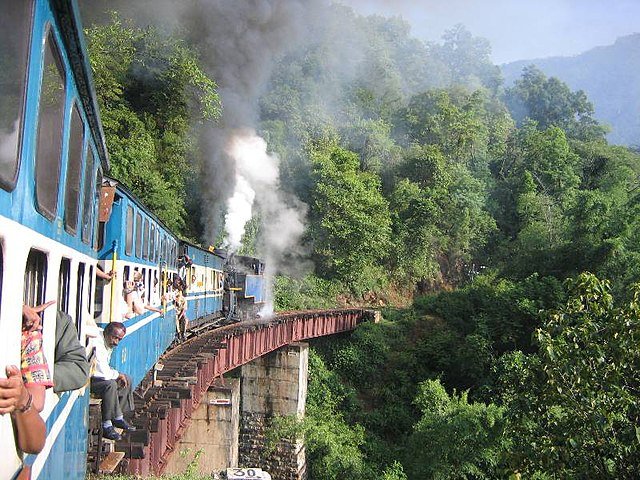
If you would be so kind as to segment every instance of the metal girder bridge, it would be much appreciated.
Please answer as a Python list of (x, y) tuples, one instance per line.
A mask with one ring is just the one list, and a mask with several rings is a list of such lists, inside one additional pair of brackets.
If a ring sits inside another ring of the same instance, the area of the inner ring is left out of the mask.
[(166, 352), (136, 390), (136, 415), (133, 421), (138, 430), (117, 444), (117, 450), (126, 452), (129, 473), (143, 476), (162, 474), (170, 455), (188, 427), (192, 413), (198, 408), (207, 390), (217, 377), (259, 357), (291, 343), (352, 330), (365, 321), (374, 321), (375, 311), (360, 309), (337, 309), (333, 310), (292, 312), (277, 315), (268, 319), (261, 319), (233, 324), (200, 333)]

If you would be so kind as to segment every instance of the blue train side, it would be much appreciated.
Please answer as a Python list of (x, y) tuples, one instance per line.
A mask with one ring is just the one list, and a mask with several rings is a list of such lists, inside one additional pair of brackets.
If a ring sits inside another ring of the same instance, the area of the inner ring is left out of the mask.
[[(126, 188), (107, 176), (109, 164), (76, 0), (24, 0), (0, 2), (0, 199), (0, 333), (5, 339), (0, 354), (0, 376), (6, 365), (20, 364), (21, 304), (37, 305), (52, 299), (58, 303), (43, 314), (44, 351), (53, 371), (56, 308), (67, 312), (75, 321), (80, 341), (91, 357), (91, 341), (109, 321), (123, 321), (128, 332), (112, 356), (115, 367), (131, 376), (136, 386), (176, 338), (174, 295), (178, 282), (184, 290), (192, 336), (200, 329), (252, 316), (265, 300), (264, 265), (256, 258), (229, 256), (224, 251), (207, 249), (178, 238)], [(87, 387), (58, 395), (48, 390), (42, 415), (47, 425), (47, 441), (41, 454), (22, 456), (16, 449), (10, 416), (0, 416), (0, 478), (13, 478), (24, 464), (31, 466), (32, 478), (85, 479), (86, 467), (89, 391)], [(126, 301), (124, 282), (133, 280), (134, 276), (141, 277), (140, 299), (145, 307), (141, 313), (133, 312)], [(116, 273), (110, 282), (98, 278), (99, 270)]]
[[(69, 313), (76, 322), (81, 341), (85, 341), (87, 328), (93, 321), (93, 298), (96, 263), (95, 241), (97, 197), (103, 172), (108, 169), (108, 159), (92, 85), (92, 79), (76, 5), (70, 1), (25, 0), (0, 3), (0, 201), (0, 332), (3, 338), (3, 347), (0, 351), (0, 374), (4, 375), (5, 365), (19, 365), (20, 351), (21, 309), (23, 302), (35, 305), (51, 299), (57, 300), (56, 307)], [(42, 415), (46, 422), (48, 434), (44, 450), (37, 456), (28, 454), (23, 461), (32, 467), (33, 478), (83, 478), (85, 470), (87, 415), (89, 393), (87, 388), (57, 395), (48, 390)], [(10, 416), (5, 415), (0, 418), (0, 478), (11, 478), (21, 466), (21, 460), (15, 446)], [(55, 306), (44, 313), (44, 348), (47, 358), (54, 359)]]
[(186, 287), (184, 292), (187, 303), (187, 317), (190, 321), (189, 326), (193, 328), (208, 322), (218, 322), (222, 317), (222, 311), (224, 287), (224, 254), (219, 250), (205, 249), (187, 241), (182, 240), (180, 244), (179, 269), (178, 276)]
[[(177, 271), (178, 239), (162, 223), (159, 219), (145, 208), (138, 199), (122, 185), (110, 179), (106, 179), (102, 189), (99, 224), (99, 265), (104, 272), (115, 272), (115, 278), (96, 292), (95, 318), (99, 328), (111, 321), (123, 322), (127, 328), (127, 334), (112, 358), (115, 368), (131, 376), (137, 385), (175, 338), (175, 313), (172, 302), (163, 302), (169, 280)], [(144, 287), (141, 300), (146, 307), (144, 313), (137, 315), (129, 310), (125, 300), (124, 283), (132, 280), (136, 271), (141, 276)], [(156, 312), (152, 308), (163, 312)]]

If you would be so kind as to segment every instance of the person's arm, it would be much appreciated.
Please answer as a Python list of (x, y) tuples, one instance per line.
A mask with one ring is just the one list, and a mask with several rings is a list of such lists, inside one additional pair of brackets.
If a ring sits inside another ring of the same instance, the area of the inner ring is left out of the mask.
[(86, 384), (89, 378), (90, 370), (90, 365), (86, 358), (86, 353), (84, 348), (80, 343), (78, 339), (77, 331), (70, 316), (62, 311), (57, 311), (56, 336), (56, 342), (53, 374), (54, 386), (54, 392), (58, 393), (65, 391), (74, 390), (80, 388)]
[(152, 311), (158, 313), (163, 313), (162, 309), (157, 308), (149, 304), (146, 304), (145, 307), (147, 310)]
[(34, 386), (27, 388), (23, 383), (20, 371), (16, 366), (8, 366), (6, 369), (7, 379), (0, 379), (0, 414), (11, 413), (16, 429), (18, 448), (26, 453), (39, 453), (44, 446), (46, 438), (46, 426), (39, 413), (37, 406), (41, 409), (44, 402), (44, 387)]
[(108, 273), (104, 272), (99, 266), (96, 269), (96, 276), (99, 278), (104, 280), (108, 282), (112, 280), (116, 275), (116, 273), (112, 271)]

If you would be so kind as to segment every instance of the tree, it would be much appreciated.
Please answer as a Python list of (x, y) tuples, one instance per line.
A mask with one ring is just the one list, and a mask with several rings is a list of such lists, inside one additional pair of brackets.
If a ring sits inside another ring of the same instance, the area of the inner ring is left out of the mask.
[(355, 154), (339, 147), (332, 141), (312, 147), (310, 154), (313, 171), (312, 176), (314, 181), (311, 194), (310, 233), (314, 248), (314, 252), (320, 271), (325, 275), (338, 279), (357, 292), (373, 288), (383, 275), (381, 268), (382, 260), (386, 257), (390, 233), (390, 218), (387, 202), (382, 195), (379, 177), (371, 173), (361, 171), (359, 159)]
[(526, 356), (516, 353), (505, 358), (502, 365), (503, 399), (508, 408), (509, 433), (514, 436), (510, 459), (514, 468), (524, 473), (544, 472), (557, 478), (634, 478), (640, 468), (640, 353), (637, 347), (640, 336), (640, 288), (635, 286), (633, 300), (628, 304), (616, 307), (608, 282), (585, 272), (568, 284), (571, 295), (564, 307), (550, 313), (545, 323), (535, 334), (539, 349), (537, 354)]
[(490, 58), (491, 50), (489, 41), (483, 38), (475, 37), (461, 24), (457, 24), (443, 35), (443, 46), (432, 46), (432, 51), (435, 57), (439, 59), (450, 68), (451, 84), (465, 84), (474, 88), (484, 86), (490, 90), (495, 92), (502, 82), (499, 68), (493, 64)]
[(569, 136), (582, 140), (603, 139), (606, 131), (593, 117), (594, 109), (583, 90), (572, 92), (566, 84), (554, 77), (547, 78), (541, 70), (532, 65), (524, 68), (521, 79), (515, 82), (514, 86), (506, 90), (506, 101), (515, 119), (521, 124), (528, 118), (536, 121), (541, 129), (545, 129), (550, 126), (554, 126), (564, 129)]
[(151, 28), (143, 30), (123, 22), (114, 14), (109, 24), (91, 27), (87, 32), (90, 56), (105, 135), (111, 161), (111, 174), (121, 181), (130, 189), (173, 230), (184, 235), (193, 237), (197, 232), (184, 230), (187, 224), (194, 229), (198, 222), (186, 221), (187, 213), (185, 209), (186, 181), (197, 169), (195, 143), (191, 133), (192, 126), (199, 121), (215, 120), (219, 116), (220, 108), (215, 82), (203, 73), (195, 53), (179, 40), (163, 35)]
[(493, 404), (468, 403), (467, 393), (448, 395), (438, 380), (429, 380), (420, 384), (416, 403), (422, 412), (422, 417), (414, 427), (414, 431), (409, 440), (409, 450), (406, 462), (409, 478), (450, 479), (482, 479), (497, 478), (499, 462), (504, 440), (503, 433), (504, 426), (503, 409)]

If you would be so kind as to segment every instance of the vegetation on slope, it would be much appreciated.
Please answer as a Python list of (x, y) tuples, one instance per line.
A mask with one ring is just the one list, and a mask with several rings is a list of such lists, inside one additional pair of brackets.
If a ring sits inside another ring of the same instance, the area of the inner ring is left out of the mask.
[[(639, 196), (640, 155), (626, 148), (608, 145), (587, 96), (531, 68), (510, 89), (502, 89), (497, 68), (488, 61), (488, 44), (458, 27), (447, 33), (442, 44), (424, 44), (413, 39), (402, 20), (358, 16), (345, 7), (331, 6), (307, 37), (314, 40), (296, 46), (281, 59), (260, 102), (260, 131), (280, 158), (282, 186), (309, 206), (306, 242), (314, 270), (299, 278), (280, 277), (276, 280), (277, 306), (282, 309), (328, 307), (348, 293), (351, 302), (385, 304), (400, 290), (413, 300), (412, 309), (384, 309), (385, 322), (360, 327), (354, 334), (314, 344), (307, 420), (303, 426), (282, 425), (307, 436), (311, 476), (316, 479), (349, 478), (503, 478), (513, 474), (531, 478), (631, 478), (639, 468), (637, 341), (639, 320), (635, 283), (640, 281)], [(215, 84), (205, 77), (189, 44), (114, 21), (88, 31), (105, 129), (115, 173), (170, 226), (189, 236), (197, 236), (197, 210), (185, 215), (186, 180), (200, 165), (189, 128), (198, 119), (217, 116)], [(347, 40), (334, 32), (343, 32), (359, 54), (349, 56), (338, 47)]]

